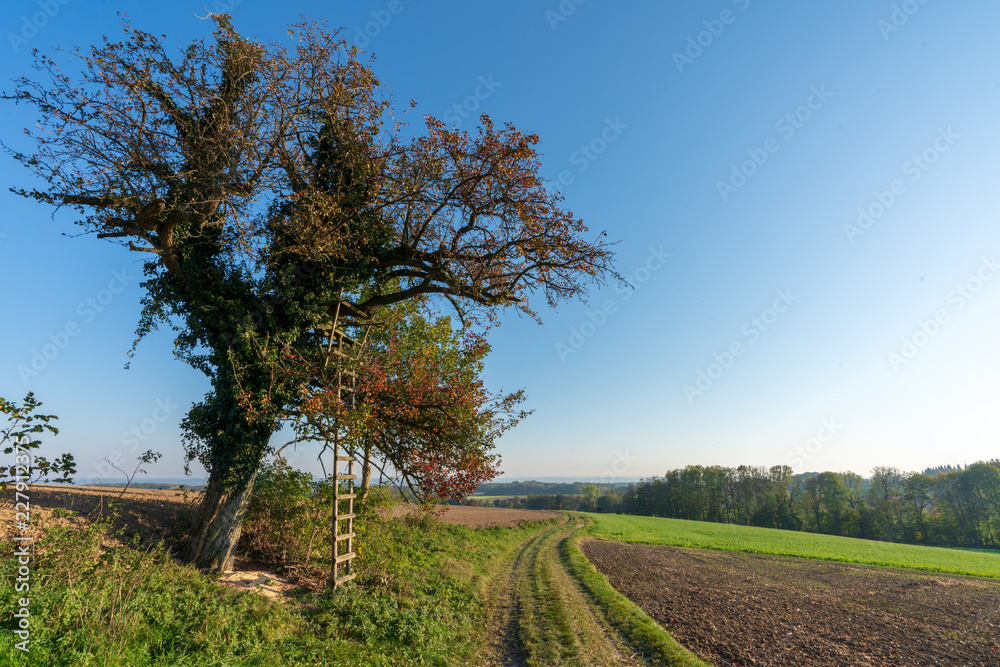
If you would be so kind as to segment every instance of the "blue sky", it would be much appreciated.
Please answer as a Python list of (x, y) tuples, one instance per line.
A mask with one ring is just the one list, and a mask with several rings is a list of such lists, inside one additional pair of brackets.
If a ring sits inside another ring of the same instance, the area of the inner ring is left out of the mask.
[[(702, 3), (495, 2), (230, 2), (236, 29), (266, 41), (285, 39), (284, 27), (302, 15), (344, 26), (347, 40), (375, 54), (374, 70), (402, 108), (415, 98), (414, 127), (425, 112), (472, 131), (480, 112), (540, 135), (544, 174), (592, 229), (619, 240), (616, 263), (636, 289), (596, 288), (587, 304), (572, 302), (542, 313), (543, 327), (510, 311), (494, 334), (486, 378), (493, 389), (525, 388), (534, 414), (498, 443), (507, 477), (627, 478), (654, 475), (688, 464), (789, 464), (796, 470), (850, 470), (866, 474), (874, 464), (911, 469), (997, 457), (1000, 306), (1000, 208), (995, 181), (999, 172), (1000, 48), (994, 38), (1000, 7), (986, 0), (808, 3), (715, 0)], [(19, 198), (0, 191), (0, 267), (5, 325), (0, 331), (0, 395), (17, 400), (31, 389), (60, 420), (63, 432), (44, 447), (77, 455), (81, 481), (100, 473), (104, 456), (129, 461), (148, 447), (166, 454), (150, 477), (180, 476), (179, 420), (208, 387), (207, 379), (173, 358), (170, 331), (142, 342), (129, 371), (123, 369), (139, 313), (139, 258), (114, 245), (74, 234), (71, 218)], [(182, 45), (211, 32), (198, 17), (223, 4), (55, 1), (6, 3), (1, 79), (31, 74), (29, 49), (91, 44), (119, 30), (116, 10), (126, 12), (134, 24)], [(21, 128), (34, 122), (28, 108), (0, 104), (4, 143), (22, 148)], [(4, 155), (0, 159), (3, 185), (31, 187), (30, 175)], [(314, 451), (302, 449), (295, 464), (315, 470)]]

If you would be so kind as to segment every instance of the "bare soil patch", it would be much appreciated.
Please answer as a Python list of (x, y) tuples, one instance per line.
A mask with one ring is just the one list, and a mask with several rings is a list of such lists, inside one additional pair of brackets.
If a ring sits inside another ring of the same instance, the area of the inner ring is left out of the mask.
[[(442, 522), (448, 524), (461, 525), (473, 528), (515, 527), (527, 522), (541, 521), (561, 517), (560, 513), (552, 511), (514, 509), (476, 506), (446, 505), (436, 505), (431, 512)], [(420, 506), (412, 503), (399, 503), (392, 508), (392, 517), (415, 516), (422, 511)]]
[[(128, 489), (123, 495), (115, 527), (123, 528), (122, 537), (138, 536), (145, 545), (166, 539), (178, 528), (182, 528), (197, 508), (201, 498), (201, 493), (148, 489)], [(43, 527), (61, 525), (83, 525), (102, 516), (111, 515), (111, 505), (121, 493), (121, 488), (88, 486), (34, 484), (28, 492), (30, 511), (30, 528), (27, 534), (39, 538)], [(0, 522), (0, 539), (11, 539), (18, 532), (14, 525), (15, 488), (11, 484), (2, 495), (3, 514), (10, 519)]]
[(237, 564), (237, 570), (222, 573), (217, 583), (229, 588), (258, 593), (273, 600), (284, 603), (288, 601), (291, 592), (297, 588), (297, 584), (266, 569), (258, 570), (243, 570)]
[(773, 667), (863, 666), (888, 667), (939, 665), (970, 667), (1000, 667), (1000, 582), (993, 580), (787, 557), (631, 544), (589, 539), (580, 542), (585, 555), (615, 588), (635, 602), (689, 648), (718, 667), (751, 665)]
[(440, 519), (445, 523), (462, 525), (474, 528), (507, 527), (517, 526), (524, 522), (541, 521), (561, 517), (560, 513), (551, 511), (515, 509), (456, 505), (454, 506), (442, 506), (446, 508)]

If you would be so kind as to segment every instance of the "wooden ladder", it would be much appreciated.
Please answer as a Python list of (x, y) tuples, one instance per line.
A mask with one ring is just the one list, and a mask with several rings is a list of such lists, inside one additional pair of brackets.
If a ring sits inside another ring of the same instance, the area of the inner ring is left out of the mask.
[[(341, 449), (341, 429), (339, 423), (333, 430), (334, 465), (333, 470), (334, 491), (331, 540), (332, 544), (331, 586), (335, 589), (356, 577), (353, 566), (355, 530), (354, 525), (354, 502), (358, 495), (354, 491), (354, 481), (357, 477), (354, 472), (356, 458)], [(349, 392), (350, 407), (355, 408), (356, 374), (352, 369), (342, 368), (347, 360), (356, 359), (367, 340), (370, 323), (361, 312), (348, 302), (339, 300), (331, 310), (332, 321), (317, 331), (318, 340), (325, 338), (324, 365), (334, 359), (338, 406), (345, 392)], [(342, 323), (362, 327), (366, 333), (360, 344), (345, 333), (341, 327)], [(341, 480), (347, 481), (346, 492), (341, 491)], [(341, 505), (346, 502), (346, 508)]]
[[(353, 482), (356, 478), (354, 471), (355, 456), (340, 456), (339, 442), (335, 446), (334, 491), (333, 514), (332, 555), (331, 582), (335, 589), (354, 578), (353, 560), (356, 555), (353, 548), (355, 534), (354, 527), (354, 501), (357, 496), (353, 491)], [(348, 480), (348, 493), (341, 493), (340, 480)], [(347, 463), (346, 473), (341, 472), (342, 463)], [(341, 512), (341, 503), (346, 503), (346, 512)], [(344, 549), (340, 550), (343, 543)], [(343, 528), (341, 522), (345, 522)]]

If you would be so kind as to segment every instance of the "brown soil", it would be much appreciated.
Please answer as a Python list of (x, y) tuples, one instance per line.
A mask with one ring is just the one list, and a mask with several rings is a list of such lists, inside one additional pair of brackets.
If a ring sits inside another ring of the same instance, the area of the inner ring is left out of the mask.
[[(473, 528), (510, 527), (518, 526), (526, 522), (542, 521), (563, 516), (557, 512), (541, 510), (530, 510), (472, 506), (448, 505), (440, 505), (435, 507), (433, 513), (443, 523), (467, 526)], [(393, 507), (392, 517), (398, 517), (420, 513), (420, 506), (415, 504), (400, 503)]]
[[(17, 531), (14, 522), (15, 488), (11, 484), (2, 495), (0, 513), (7, 519), (0, 522), (0, 539), (7, 539), (21, 534), (39, 537), (43, 527), (61, 525), (84, 525), (97, 518), (111, 514), (111, 505), (121, 492), (121, 488), (66, 485), (48, 485), (34, 484), (27, 492), (30, 511), (30, 529), (25, 533)], [(191, 516), (197, 508), (201, 497), (200, 493), (166, 490), (128, 489), (121, 500), (121, 508), (114, 526), (123, 529), (121, 536), (126, 538), (137, 534), (144, 544), (160, 541), (167, 538)]]
[(219, 584), (232, 589), (254, 592), (279, 602), (286, 603), (290, 600), (290, 593), (300, 585), (289, 578), (278, 575), (266, 569), (246, 570), (240, 564), (240, 559), (237, 559), (235, 571), (223, 573), (218, 580)]
[(552, 511), (513, 509), (471, 506), (447, 506), (446, 512), (439, 518), (446, 523), (462, 525), (474, 528), (505, 527), (513, 527), (525, 522), (542, 521), (563, 516), (559, 513)]
[[(42, 527), (52, 525), (70, 525), (82, 523), (84, 516), (96, 518), (99, 514), (109, 514), (109, 500), (116, 499), (121, 492), (121, 488), (68, 485), (50, 485), (34, 484), (28, 493), (31, 512), (31, 528), (27, 534), (38, 536)], [(127, 533), (139, 533), (145, 542), (164, 538), (196, 510), (201, 498), (200, 492), (148, 489), (128, 489), (122, 499), (121, 519)], [(470, 506), (441, 506), (436, 512), (444, 523), (480, 528), (499, 526), (508, 527), (529, 521), (541, 521), (561, 516), (558, 512)], [(0, 497), (0, 507), (10, 516), (10, 521), (0, 521), (0, 539), (8, 539), (16, 533), (13, 518), (15, 491), (12, 484)], [(415, 505), (396, 505), (396, 516), (418, 511)], [(52, 511), (57, 509), (70, 510), (73, 516), (58, 516)]]
[(718, 667), (753, 665), (772, 667), (863, 666), (892, 667), (935, 665), (971, 667), (1000, 666), (1000, 581), (868, 566), (858, 566), (806, 559), (587, 540), (580, 542), (584, 553), (613, 586), (640, 606), (686, 646)]

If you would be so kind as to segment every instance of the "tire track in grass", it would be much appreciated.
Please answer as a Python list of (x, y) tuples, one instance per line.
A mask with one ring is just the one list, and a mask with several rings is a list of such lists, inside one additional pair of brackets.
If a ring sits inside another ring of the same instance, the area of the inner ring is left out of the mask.
[(588, 596), (569, 572), (560, 554), (562, 543), (581, 526), (568, 518), (565, 522), (541, 533), (526, 541), (514, 562), (515, 596), (518, 613), (517, 622), (518, 638), (527, 658), (526, 663), (529, 667), (572, 666), (582, 665), (627, 666), (647, 664), (632, 653), (609, 626)]
[(519, 640), (517, 620), (520, 616), (520, 605), (517, 593), (517, 564), (525, 547), (535, 536), (531, 536), (512, 549), (510, 554), (498, 568), (496, 576), (492, 579), (487, 596), (491, 603), (488, 625), (489, 640), (478, 664), (484, 667), (527, 667), (527, 656)]
[(518, 638), (517, 620), (520, 616), (519, 605), (516, 594), (516, 578), (515, 571), (512, 567), (502, 586), (502, 592), (494, 589), (494, 593), (498, 601), (498, 607), (495, 623), (499, 630), (494, 645), (500, 661), (489, 663), (498, 667), (527, 667), (527, 655), (524, 651)]

